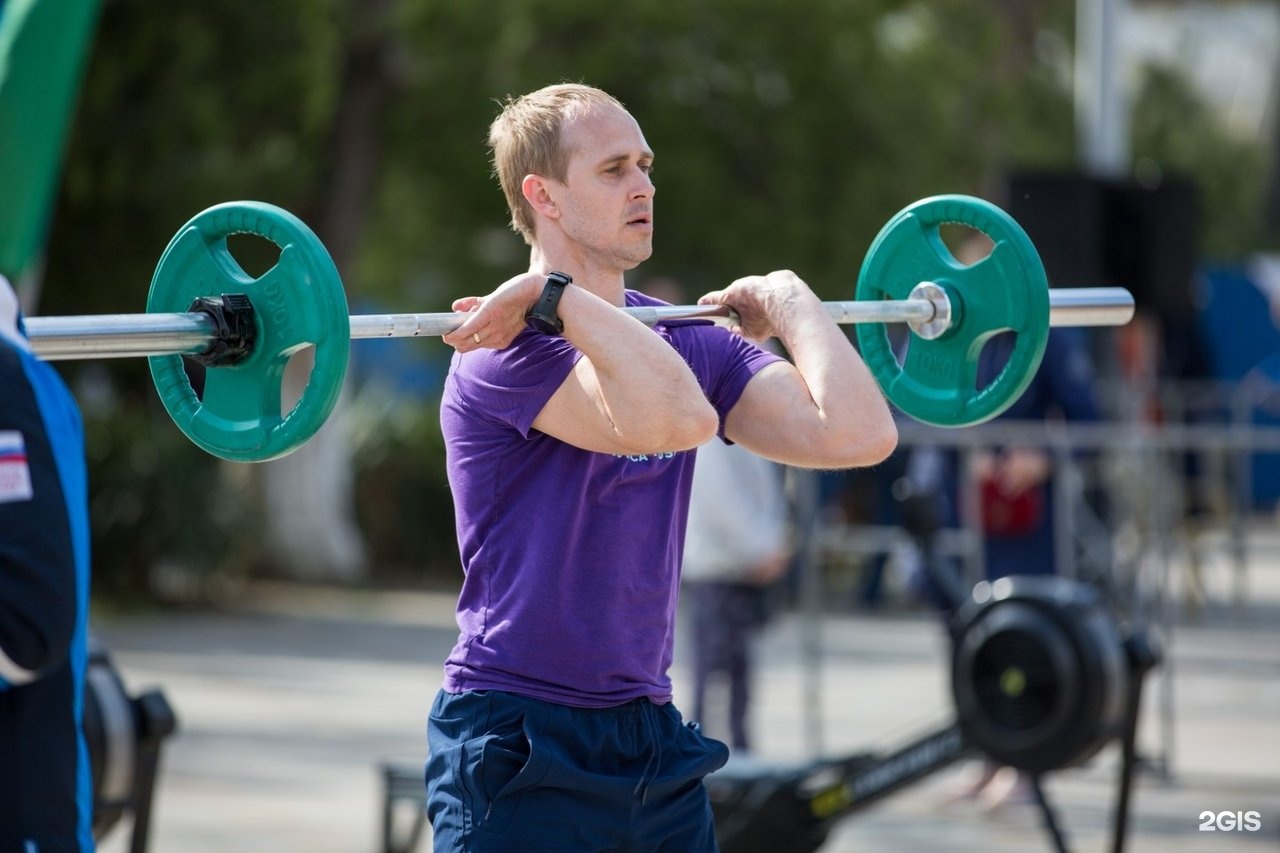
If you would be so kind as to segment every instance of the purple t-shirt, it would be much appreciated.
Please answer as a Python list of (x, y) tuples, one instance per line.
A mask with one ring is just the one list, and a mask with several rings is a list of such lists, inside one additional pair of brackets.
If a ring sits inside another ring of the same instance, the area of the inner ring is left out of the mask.
[[(608, 707), (643, 696), (661, 704), (671, 700), (670, 669), (680, 565), (695, 455), (692, 451), (626, 457), (585, 451), (533, 429), (531, 424), (582, 354), (562, 338), (525, 331), (505, 351), (481, 350), (454, 356), (440, 407), (464, 578), (456, 612), (461, 635), (445, 664), (444, 690), (498, 689), (578, 707)], [(688, 320), (654, 328), (684, 357), (723, 421), (754, 374), (778, 358), (720, 327)], [(628, 290), (627, 305), (666, 304)]]

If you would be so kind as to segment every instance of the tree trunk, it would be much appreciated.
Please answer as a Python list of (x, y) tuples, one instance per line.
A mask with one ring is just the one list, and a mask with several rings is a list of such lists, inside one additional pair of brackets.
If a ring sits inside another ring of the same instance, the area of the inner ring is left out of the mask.
[[(269, 554), (279, 572), (301, 580), (355, 582), (367, 577), (368, 557), (354, 514), (354, 468), (343, 415), (344, 393), (328, 422), (307, 444), (286, 458), (262, 465)], [(353, 260), (373, 192), (380, 158), (380, 117), (391, 86), (386, 64), (390, 49), (386, 0), (357, 0), (347, 5), (347, 33), (340, 94), (329, 145), (327, 174), (316, 184), (322, 190), (308, 219), (327, 248), (344, 280)], [(313, 356), (308, 350), (291, 360), (285, 383), (285, 399), (296, 399), (309, 376)]]

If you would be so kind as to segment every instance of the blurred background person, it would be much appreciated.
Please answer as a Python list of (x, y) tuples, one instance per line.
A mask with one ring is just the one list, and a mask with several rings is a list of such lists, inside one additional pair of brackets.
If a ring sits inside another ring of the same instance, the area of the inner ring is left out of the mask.
[(682, 578), (693, 664), (692, 717), (717, 737), (724, 717), (711, 722), (709, 697), (721, 679), (727, 700), (728, 739), (734, 752), (750, 751), (749, 716), (753, 670), (753, 644), (768, 618), (767, 597), (770, 586), (786, 573), (790, 557), (788, 512), (781, 467), (736, 445), (714, 439), (698, 449), (685, 545)]
[[(752, 673), (752, 645), (768, 619), (768, 591), (787, 571), (791, 554), (789, 517), (783, 467), (735, 445), (715, 438), (697, 450), (682, 568), (682, 602), (693, 672), (692, 719), (729, 742), (735, 753), (750, 751), (749, 716)], [(689, 298), (678, 280), (662, 275), (648, 280), (640, 287), (645, 293), (674, 305), (688, 304)], [(719, 692), (723, 688), (725, 712), (710, 720), (711, 695)], [(766, 341), (760, 345), (777, 353), (776, 341)], [(719, 729), (727, 722), (727, 734)]]

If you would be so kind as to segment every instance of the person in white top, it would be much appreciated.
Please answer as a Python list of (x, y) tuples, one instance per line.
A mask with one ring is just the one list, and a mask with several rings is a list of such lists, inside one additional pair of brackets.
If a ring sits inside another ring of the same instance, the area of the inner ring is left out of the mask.
[(749, 751), (751, 744), (748, 724), (752, 671), (752, 643), (765, 621), (766, 588), (785, 574), (791, 554), (788, 510), (781, 466), (736, 445), (714, 439), (698, 448), (681, 579), (690, 628), (693, 674), (692, 718), (708, 728), (708, 696), (718, 675), (724, 677), (728, 700), (728, 739), (734, 751)]

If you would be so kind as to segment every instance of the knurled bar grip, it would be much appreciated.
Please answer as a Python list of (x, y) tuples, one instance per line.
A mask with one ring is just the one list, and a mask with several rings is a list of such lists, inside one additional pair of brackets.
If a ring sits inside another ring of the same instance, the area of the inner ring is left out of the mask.
[[(24, 320), (33, 351), (46, 360), (129, 357), (194, 353), (206, 350), (216, 339), (214, 322), (207, 314), (173, 313), (31, 317)], [(1121, 326), (1133, 318), (1135, 306), (1132, 294), (1123, 288), (1086, 288), (1052, 289), (1049, 293), (1051, 326)], [(468, 316), (460, 313), (351, 315), (351, 339), (442, 336), (456, 329)], [(825, 302), (824, 306), (837, 324), (927, 322), (934, 318), (936, 306), (927, 299)], [(683, 306), (631, 307), (622, 309), (650, 327), (663, 322), (692, 319), (707, 319), (728, 325), (737, 322), (733, 311), (725, 306)]]

